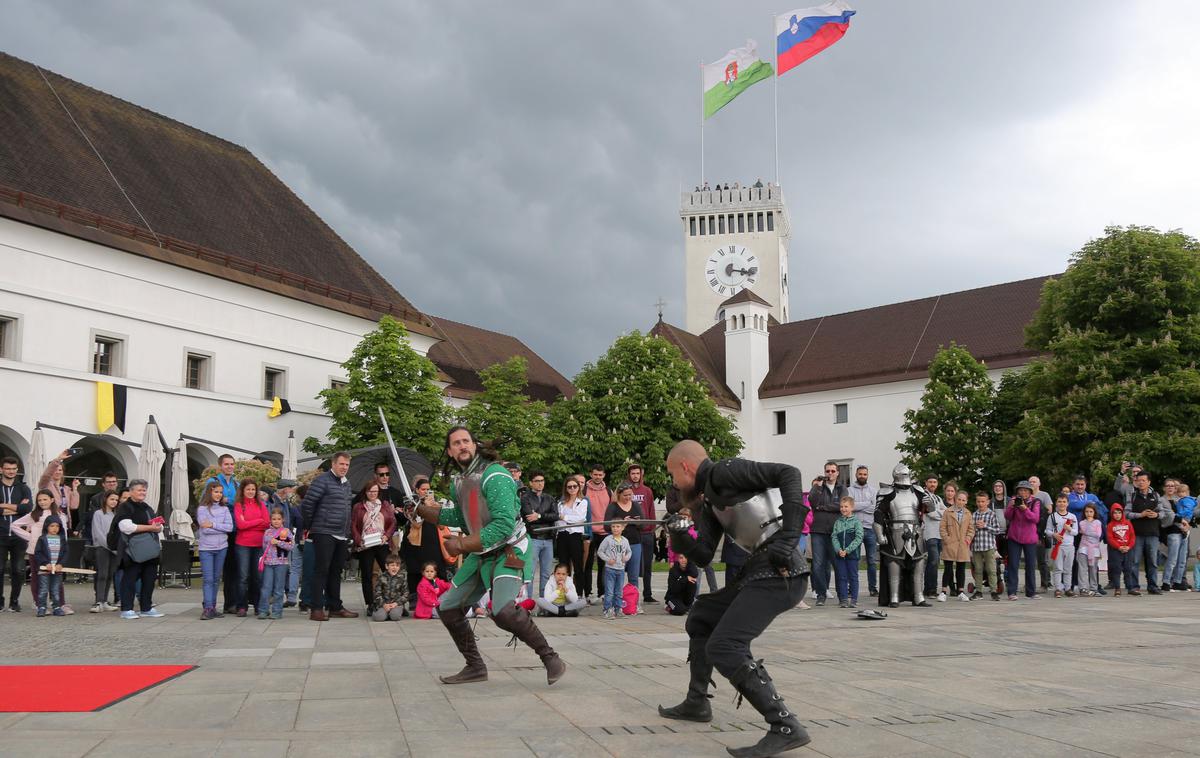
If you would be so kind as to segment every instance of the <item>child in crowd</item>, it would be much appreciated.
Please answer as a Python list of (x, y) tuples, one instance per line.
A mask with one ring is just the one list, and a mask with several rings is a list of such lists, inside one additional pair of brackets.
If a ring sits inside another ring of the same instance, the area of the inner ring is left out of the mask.
[(373, 597), (374, 610), (371, 617), (375, 621), (397, 621), (408, 615), (406, 604), (408, 593), (407, 577), (401, 569), (401, 561), (399, 555), (392, 553), (385, 558), (385, 571), (380, 574), (375, 583)]
[(232, 514), (224, 502), (224, 489), (220, 482), (212, 480), (206, 489), (202, 500), (197, 509), (196, 520), (199, 526), (198, 537), (199, 555), (202, 577), (203, 609), (201, 619), (208, 620), (225, 615), (216, 607), (217, 589), (222, 577), (228, 550), (228, 536), (234, 529)]
[(863, 524), (853, 513), (855, 502), (852, 496), (843, 496), (839, 502), (840, 517), (834, 523), (831, 536), (834, 553), (834, 569), (839, 608), (857, 608), (859, 551), (863, 539)]
[(417, 604), (413, 614), (416, 619), (426, 619), (437, 618), (437, 606), (440, 596), (450, 589), (450, 583), (437, 577), (437, 565), (433, 562), (426, 562), (422, 568), (422, 578), (418, 581), (417, 592)]
[(698, 568), (690, 562), (686, 555), (677, 554), (675, 562), (669, 572), (667, 589), (664, 601), (664, 609), (672, 615), (686, 615), (695, 599), (699, 588), (698, 584), (699, 572)]
[(1124, 516), (1124, 505), (1115, 501), (1110, 508), (1110, 518), (1107, 530), (1109, 587), (1114, 589), (1114, 596), (1121, 596), (1121, 578), (1125, 579), (1126, 587), (1131, 595), (1140, 595), (1139, 591), (1134, 588), (1132, 572), (1137, 569), (1130, 552), (1137, 539), (1132, 525)]
[[(950, 594), (965, 602), (971, 599), (966, 592), (966, 568), (972, 557), (971, 544), (974, 537), (975, 526), (971, 514), (966, 508), (968, 497), (967, 490), (956, 490), (953, 501), (947, 496), (947, 508), (938, 527), (942, 542), (942, 556), (944, 568), (945, 582), (949, 586)], [(938, 600), (943, 601), (945, 596), (939, 595)]]
[(577, 617), (581, 608), (586, 607), (586, 600), (580, 599), (574, 585), (570, 578), (568, 564), (560, 562), (555, 567), (552, 575), (547, 579), (542, 596), (534, 599), (539, 610), (536, 614), (541, 617), (550, 616), (562, 616)]
[(34, 572), (40, 576), (36, 600), (37, 618), (46, 616), (48, 596), (53, 608), (53, 616), (65, 616), (61, 598), (63, 562), (67, 555), (67, 542), (62, 530), (62, 523), (58, 516), (50, 515), (45, 518), (42, 528), (42, 533), (37, 542), (34, 554)]
[(975, 495), (976, 510), (974, 514), (974, 534), (971, 544), (972, 575), (974, 579), (975, 589), (971, 599), (982, 599), (982, 586), (988, 586), (993, 600), (999, 602), (1000, 596), (998, 581), (997, 562), (995, 558), (996, 548), (996, 536), (1000, 530), (996, 514), (992, 507), (992, 500), (986, 492), (978, 491)]
[(1076, 554), (1077, 573), (1079, 582), (1078, 593), (1084, 596), (1095, 596), (1099, 587), (1099, 568), (1100, 548), (1104, 533), (1104, 527), (1098, 516), (1096, 506), (1090, 502), (1084, 505), (1082, 519), (1077, 527), (1080, 538), (1080, 544)]
[(100, 508), (92, 513), (89, 518), (90, 522), (85, 521), (90, 530), (96, 574), (93, 581), (95, 602), (89, 612), (95, 613), (118, 610), (119, 605), (109, 605), (107, 599), (113, 583), (114, 571), (118, 561), (114, 553), (108, 549), (107, 536), (112, 524), (116, 508), (119, 502), (119, 494), (114, 491), (101, 495)]
[(609, 525), (609, 533), (601, 543), (597, 551), (597, 560), (603, 561), (605, 566), (604, 577), (604, 589), (602, 618), (610, 620), (618, 618), (624, 605), (621, 594), (624, 586), (625, 564), (632, 559), (632, 550), (628, 540), (623, 536), (624, 524), (617, 522)]
[(294, 543), (289, 531), (284, 525), (284, 516), (282, 508), (276, 507), (270, 513), (269, 526), (263, 533), (260, 563), (260, 593), (256, 618), (261, 619), (281, 619), (283, 599), (286, 592), (287, 574), (290, 563), (290, 552)]
[[(10, 534), (26, 541), (26, 565), (36, 565), (34, 555), (48, 517), (53, 516), (60, 519), (60, 527), (62, 522), (58, 504), (55, 499), (53, 492), (48, 489), (41, 489), (36, 493), (34, 507), (30, 512), (11, 523)], [(47, 581), (34, 570), (30, 576), (30, 592), (36, 608), (41, 585)], [(16, 597), (12, 597), (10, 609), (20, 610)]]
[(1049, 537), (1051, 545), (1050, 551), (1052, 568), (1051, 579), (1056, 598), (1061, 598), (1065, 594), (1069, 597), (1075, 596), (1071, 584), (1071, 568), (1074, 564), (1075, 556), (1074, 538), (1079, 532), (1075, 516), (1069, 513), (1069, 497), (1065, 494), (1058, 494), (1055, 500), (1055, 508), (1046, 521), (1045, 534)]

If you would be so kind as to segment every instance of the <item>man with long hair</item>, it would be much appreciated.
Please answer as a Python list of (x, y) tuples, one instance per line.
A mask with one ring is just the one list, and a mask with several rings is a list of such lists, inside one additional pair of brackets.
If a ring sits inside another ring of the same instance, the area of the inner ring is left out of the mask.
[(505, 468), (482, 450), (469, 430), (455, 425), (446, 434), (446, 472), (451, 474), (452, 505), (441, 508), (427, 502), (416, 505), (416, 512), (427, 521), (461, 529), (463, 534), (446, 537), (444, 547), (449, 556), (465, 555), (463, 563), (453, 577), (452, 588), (442, 596), (438, 605), (438, 615), (465, 661), (465, 667), (457, 674), (439, 677), (443, 683), (454, 684), (487, 681), (488, 673), (465, 614), (490, 590), (491, 615), (496, 625), (526, 644), (540, 657), (546, 670), (548, 684), (553, 684), (563, 676), (567, 666), (548, 643), (526, 610), (516, 604), (518, 592), (532, 574), (528, 558), (530, 543), (520, 511), (516, 482)]

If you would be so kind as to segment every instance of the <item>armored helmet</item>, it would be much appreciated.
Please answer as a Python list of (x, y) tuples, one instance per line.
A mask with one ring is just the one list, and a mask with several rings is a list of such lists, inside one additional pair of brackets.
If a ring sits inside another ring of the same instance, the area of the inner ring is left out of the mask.
[(893, 477), (893, 485), (903, 487), (911, 486), (913, 483), (911, 470), (905, 464), (901, 462), (894, 468), (892, 473)]

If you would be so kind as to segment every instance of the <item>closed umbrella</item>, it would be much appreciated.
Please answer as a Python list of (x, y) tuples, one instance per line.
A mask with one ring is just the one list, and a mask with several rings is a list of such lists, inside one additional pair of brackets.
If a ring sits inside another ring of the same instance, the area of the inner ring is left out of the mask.
[(165, 455), (159, 435), (158, 427), (151, 416), (144, 431), (138, 464), (138, 477), (147, 481), (147, 492), (146, 501), (155, 512), (159, 512), (161, 488), (161, 472), (165, 459)]
[(169, 519), (170, 530), (178, 538), (194, 541), (195, 537), (192, 526), (193, 521), (188, 512), (190, 500), (190, 490), (188, 474), (186, 442), (180, 437), (174, 455), (171, 483), (171, 503), (172, 509)]
[(289, 434), (282, 463), (280, 478), (296, 481), (298, 477), (298, 451), (295, 437), (293, 429)]
[(31, 444), (24, 477), (25, 483), (32, 488), (36, 488), (38, 480), (48, 464), (44, 431), (40, 426), (36, 426), (31, 436)]

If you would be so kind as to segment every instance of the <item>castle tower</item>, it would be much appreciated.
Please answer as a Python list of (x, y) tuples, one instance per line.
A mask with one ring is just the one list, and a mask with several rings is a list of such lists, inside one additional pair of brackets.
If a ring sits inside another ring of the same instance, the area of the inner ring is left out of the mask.
[(772, 305), (769, 313), (782, 323), (788, 322), (788, 257), (787, 242), (790, 236), (790, 225), (780, 186), (703, 190), (682, 193), (680, 213), (685, 243), (686, 330), (698, 335), (717, 322), (723, 301), (748, 289)]

